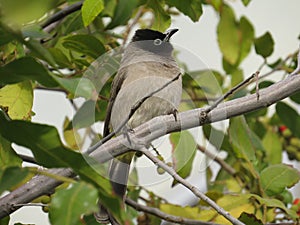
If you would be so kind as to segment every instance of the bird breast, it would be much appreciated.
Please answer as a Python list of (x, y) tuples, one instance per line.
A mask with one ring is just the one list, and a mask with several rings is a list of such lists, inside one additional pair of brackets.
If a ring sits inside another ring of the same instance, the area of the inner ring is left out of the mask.
[[(114, 130), (129, 117), (128, 116), (132, 108), (145, 97), (146, 97), (167, 83), (179, 74), (180, 71), (176, 64), (164, 62), (153, 62), (140, 62), (129, 65), (121, 69), (126, 70), (126, 77), (117, 96), (112, 110), (111, 119), (111, 124)], [(133, 115), (128, 122), (129, 128), (134, 128), (156, 116), (169, 114), (178, 107), (181, 99), (182, 87), (181, 75), (179, 78), (143, 102)]]

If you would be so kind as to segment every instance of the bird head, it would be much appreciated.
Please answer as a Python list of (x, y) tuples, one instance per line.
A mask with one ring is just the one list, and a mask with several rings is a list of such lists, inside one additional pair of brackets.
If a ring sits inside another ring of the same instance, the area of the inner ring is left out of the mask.
[(164, 34), (158, 31), (149, 29), (140, 29), (135, 32), (135, 33), (132, 39), (133, 44), (134, 43), (139, 47), (150, 52), (162, 55), (169, 54), (171, 54), (173, 49), (172, 45), (169, 43), (170, 39), (178, 30), (179, 29), (171, 29), (167, 30)]

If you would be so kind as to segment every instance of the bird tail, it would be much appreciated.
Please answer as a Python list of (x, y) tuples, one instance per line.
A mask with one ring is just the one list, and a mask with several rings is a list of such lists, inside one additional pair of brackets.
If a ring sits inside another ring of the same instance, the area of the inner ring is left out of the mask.
[[(123, 199), (124, 199), (127, 187), (130, 165), (132, 159), (134, 155), (134, 153), (128, 153), (124, 155), (123, 155), (112, 160), (109, 170), (109, 176), (113, 191), (117, 195)], [(114, 225), (114, 224), (118, 224), (118, 223), (108, 211), (100, 204), (99, 205), (99, 210), (98, 212), (94, 214), (96, 221), (102, 224), (106, 224), (110, 223)]]
[(134, 155), (134, 153), (128, 153), (124, 155), (123, 155), (112, 160), (112, 162), (109, 171), (109, 176), (110, 180), (113, 190), (116, 194), (122, 198), (124, 198), (126, 192), (128, 179), (130, 166), (131, 161)]

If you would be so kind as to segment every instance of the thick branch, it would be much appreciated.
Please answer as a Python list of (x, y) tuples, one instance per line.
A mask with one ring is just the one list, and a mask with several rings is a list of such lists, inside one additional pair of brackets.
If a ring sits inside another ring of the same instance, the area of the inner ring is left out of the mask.
[[(244, 97), (232, 100), (221, 104), (210, 112), (206, 114), (205, 109), (196, 109), (180, 113), (178, 115), (177, 121), (174, 121), (174, 116), (170, 115), (157, 117), (135, 129), (135, 132), (129, 134), (131, 140), (135, 140), (137, 139), (143, 144), (148, 143), (168, 133), (187, 129), (203, 125), (207, 123), (211, 123), (226, 119), (266, 107), (287, 97), (295, 93), (300, 90), (300, 75), (289, 75), (286, 79), (272, 85), (260, 91), (260, 97), (258, 101), (256, 94), (249, 95)], [(21, 204), (30, 202), (34, 199), (44, 194), (46, 194), (52, 191), (54, 187), (59, 185), (59, 182), (44, 176), (37, 176), (26, 184), (0, 199), (0, 219), (16, 210), (13, 206), (13, 204)], [(95, 150), (91, 155), (91, 156), (95, 157), (101, 164), (115, 156), (123, 154), (128, 151), (128, 146), (127, 138), (121, 135), (107, 142)], [(74, 174), (69, 170), (61, 169), (59, 171), (61, 176), (70, 176)]]
[[(19, 208), (24, 204), (28, 203), (40, 196), (53, 193), (55, 187), (59, 186), (63, 182), (58, 180), (41, 175), (37, 175), (24, 185), (5, 196), (0, 199), (0, 218), (7, 216)], [(71, 169), (51, 169), (47, 172), (62, 176), (69, 177), (74, 177), (75, 175)]]

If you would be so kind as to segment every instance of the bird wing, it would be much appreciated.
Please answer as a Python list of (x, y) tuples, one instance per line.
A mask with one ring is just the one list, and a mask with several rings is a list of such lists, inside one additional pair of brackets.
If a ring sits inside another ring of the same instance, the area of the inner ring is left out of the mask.
[(118, 72), (112, 83), (112, 87), (111, 87), (109, 103), (108, 103), (105, 121), (104, 124), (103, 137), (106, 137), (110, 132), (109, 125), (110, 127), (111, 114), (114, 102), (125, 79), (127, 75), (125, 68), (118, 71)]

